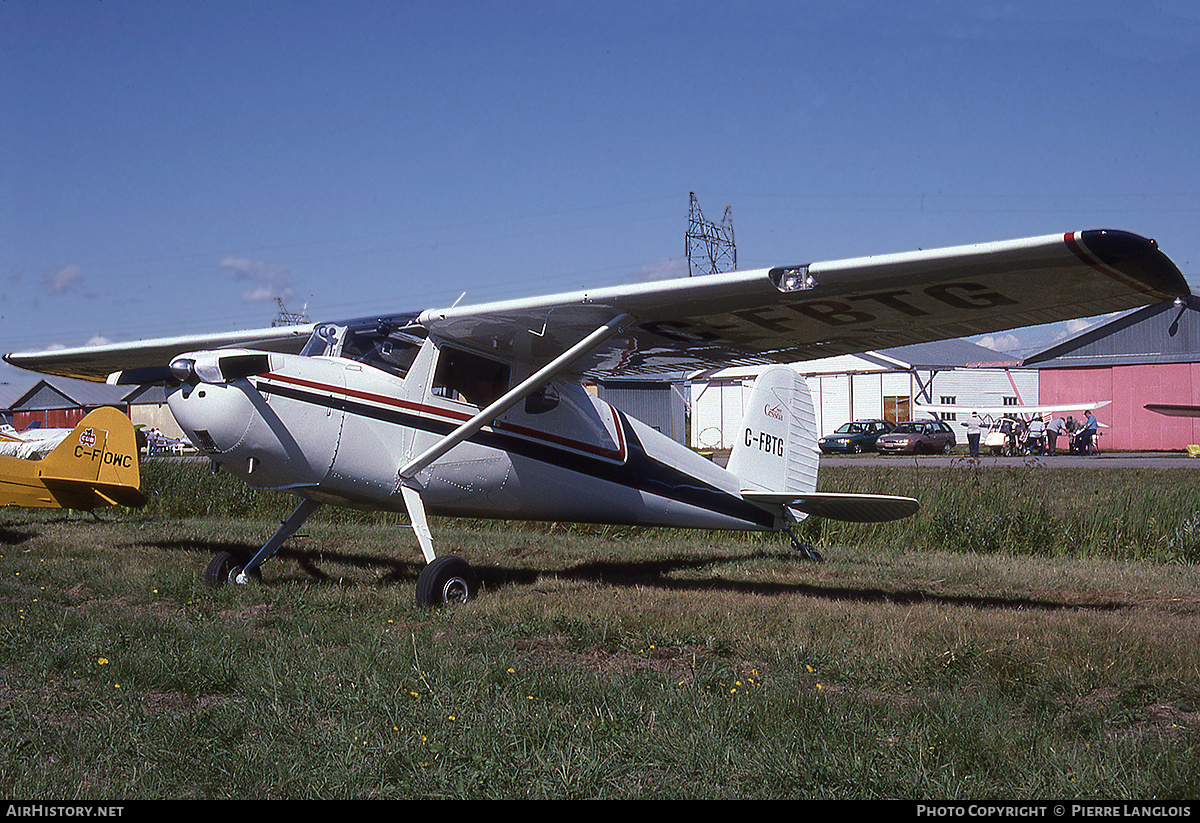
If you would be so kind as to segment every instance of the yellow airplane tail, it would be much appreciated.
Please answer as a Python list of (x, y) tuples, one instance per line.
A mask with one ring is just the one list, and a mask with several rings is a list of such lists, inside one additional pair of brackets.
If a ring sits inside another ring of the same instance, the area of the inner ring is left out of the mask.
[(40, 478), (65, 508), (90, 509), (108, 505), (139, 507), (145, 504), (146, 498), (140, 490), (140, 472), (135, 433), (130, 419), (116, 408), (104, 407), (90, 412), (56, 448), (39, 461)]

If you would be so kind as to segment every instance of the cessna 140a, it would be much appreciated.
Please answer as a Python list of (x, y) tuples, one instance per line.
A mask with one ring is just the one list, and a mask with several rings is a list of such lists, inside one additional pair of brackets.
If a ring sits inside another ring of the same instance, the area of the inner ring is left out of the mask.
[(1190, 293), (1185, 279), (1154, 241), (1124, 232), (1096, 230), (945, 249), (708, 275), (598, 290), (313, 325), (5, 356), (11, 364), (46, 373), (129, 383), (167, 382), (170, 410), (193, 443), (218, 464), (254, 487), (291, 490), (301, 502), (254, 556), (242, 565), (222, 552), (205, 574), (210, 583), (247, 582), (318, 506), (328, 503), (406, 511), (426, 562), (417, 583), (417, 601), (432, 605), (472, 597), (477, 578), (463, 559), (435, 553), (427, 515), (465, 516), (790, 532), (790, 525), (807, 515), (876, 522), (912, 515), (918, 503), (910, 498), (815, 492), (818, 458), (812, 403), (802, 377), (786, 366), (769, 367), (756, 382), (737, 444), (725, 469), (594, 397), (583, 385), (588, 379), (757, 363), (779, 364), (1090, 316), (1178, 298)]

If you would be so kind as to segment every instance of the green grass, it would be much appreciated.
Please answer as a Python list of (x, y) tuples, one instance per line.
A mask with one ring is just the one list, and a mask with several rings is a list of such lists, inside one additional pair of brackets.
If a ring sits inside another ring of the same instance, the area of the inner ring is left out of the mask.
[[(0, 712), (7, 735), (0, 761), (0, 791), (10, 797), (62, 800), (164, 798), (934, 798), (940, 799), (1195, 798), (1200, 790), (1200, 579), (1187, 526), (1200, 505), (1192, 472), (847, 468), (823, 473), (823, 487), (916, 494), (926, 505), (912, 521), (875, 527), (806, 523), (827, 562), (803, 562), (776, 536), (473, 521), (434, 521), (437, 540), (478, 566), (486, 590), (465, 607), (426, 612), (413, 604), (420, 556), (411, 533), (397, 516), (323, 510), (265, 568), (262, 584), (211, 590), (202, 583), (203, 567), (218, 549), (255, 549), (292, 505), (286, 497), (250, 494), (219, 476), (151, 463), (145, 477), (153, 502), (147, 510), (90, 515), (10, 509), (0, 512)], [(1033, 499), (1029, 514), (995, 518)]]

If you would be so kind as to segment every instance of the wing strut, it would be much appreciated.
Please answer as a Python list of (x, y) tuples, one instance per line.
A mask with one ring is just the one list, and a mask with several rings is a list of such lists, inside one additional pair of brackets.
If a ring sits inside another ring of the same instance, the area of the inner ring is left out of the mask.
[(432, 463), (454, 447), (494, 421), (499, 416), (520, 402), (617, 333), (622, 325), (632, 318), (630, 314), (621, 314), (599, 327), (569, 349), (441, 439), (419, 456), (406, 464), (399, 470), (398, 475), (401, 481), (409, 481), (418, 472)]
[(440, 439), (424, 452), (401, 467), (398, 472), (398, 486), (423, 553), (428, 563), (434, 559), (434, 552), (424, 509), (415, 475), (441, 457), (451, 449), (494, 421), (499, 416), (533, 393), (619, 332), (620, 328), (631, 319), (631, 315), (623, 313), (602, 325), (451, 432)]

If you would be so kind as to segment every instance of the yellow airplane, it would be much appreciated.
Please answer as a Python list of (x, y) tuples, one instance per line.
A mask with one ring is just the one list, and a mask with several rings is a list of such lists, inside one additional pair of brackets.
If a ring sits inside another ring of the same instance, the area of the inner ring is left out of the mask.
[(103, 407), (91, 412), (50, 452), (38, 461), (0, 455), (0, 506), (90, 510), (113, 505), (139, 507), (147, 501), (140, 489), (140, 473), (134, 429), (128, 417), (116, 408)]

